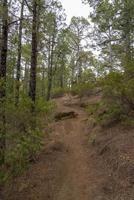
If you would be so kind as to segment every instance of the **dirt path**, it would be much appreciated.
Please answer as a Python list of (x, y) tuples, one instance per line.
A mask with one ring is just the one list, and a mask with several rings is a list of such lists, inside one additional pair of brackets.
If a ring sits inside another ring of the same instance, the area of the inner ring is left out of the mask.
[[(86, 132), (85, 127), (83, 121), (86, 118), (85, 113), (77, 109), (73, 109), (78, 115), (79, 116), (75, 119), (70, 119), (63, 122), (61, 126), (57, 127), (58, 131), (61, 132), (65, 146), (67, 146), (68, 150), (68, 154), (65, 160), (66, 172), (62, 186), (59, 192), (55, 195), (55, 199), (58, 200), (71, 200), (71, 199), (75, 200), (80, 200), (84, 199), (87, 200), (89, 196), (89, 177), (88, 179), (89, 173), (89, 167), (87, 162), (89, 157), (87, 149), (84, 145), (84, 136)], [(68, 111), (70, 110), (68, 107)]]
[(60, 189), (55, 196), (55, 200), (89, 200), (91, 196), (92, 190), (92, 183), (93, 175), (91, 171), (92, 170), (89, 166), (89, 156), (90, 158), (89, 150), (87, 146), (87, 138), (88, 130), (86, 126), (86, 122), (85, 122), (87, 117), (84, 111), (74, 106), (72, 107), (67, 107), (63, 106), (63, 102), (67, 102), (66, 98), (65, 100), (62, 99), (59, 103), (58, 101), (59, 110), (66, 111), (66, 112), (73, 111), (79, 115), (76, 119), (69, 119), (65, 121), (60, 122), (59, 126), (56, 125), (56, 131), (61, 133), (60, 134), (60, 138), (62, 135), (62, 140), (67, 147), (69, 152), (65, 160), (66, 172), (64, 179), (64, 180)]
[(70, 103), (70, 99), (67, 98), (69, 97), (65, 97), (57, 100), (58, 112), (67, 111), (65, 112), (73, 111), (79, 115), (75, 118), (71, 119), (62, 120), (53, 124), (53, 133), (51, 137), (51, 142), (40, 156), (38, 162), (32, 166), (27, 173), (20, 178), (15, 181), (10, 191), (6, 197), (6, 199), (11, 200), (48, 200), (46, 199), (55, 200), (97, 200), (104, 199), (100, 196), (99, 187), (104, 176), (98, 168), (96, 162), (92, 158), (92, 153), (89, 148), (88, 141), (89, 133), (86, 122), (87, 115), (83, 110), (76, 106), (65, 106), (66, 103)]

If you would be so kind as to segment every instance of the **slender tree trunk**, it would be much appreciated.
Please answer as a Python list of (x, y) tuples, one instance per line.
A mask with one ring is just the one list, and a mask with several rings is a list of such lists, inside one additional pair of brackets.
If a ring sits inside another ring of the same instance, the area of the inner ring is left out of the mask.
[(78, 57), (77, 61), (76, 66), (77, 64), (78, 74), (78, 78), (77, 82), (78, 84), (81, 80), (81, 74), (82, 72), (80, 60), (80, 43), (78, 44), (77, 55), (77, 59)]
[(74, 59), (72, 57), (71, 64), (71, 87), (74, 85), (75, 81), (75, 66)]
[(42, 96), (45, 100), (45, 66), (43, 64), (42, 69), (43, 67), (42, 74)]
[(37, 9), (38, 7), (37, 0), (33, 0), (33, 16), (32, 31), (32, 45), (31, 60), (30, 78), (29, 93), (29, 95), (33, 103), (35, 103), (36, 97), (36, 76), (37, 60), (37, 30), (38, 24), (37, 20), (38, 22)]
[(64, 62), (62, 57), (62, 62), (60, 76), (60, 87), (63, 88), (64, 88)]
[(29, 65), (28, 61), (25, 61), (25, 66), (24, 73), (24, 77), (23, 90), (24, 94), (26, 94), (27, 96), (29, 88), (29, 83), (28, 85), (29, 81)]
[(20, 84), (21, 68), (21, 62), (22, 46), (22, 31), (23, 19), (22, 21), (23, 17), (24, 5), (24, 0), (22, 0), (21, 5), (21, 7), (20, 20), (21, 18), (19, 28), (18, 44), (18, 52), (17, 67), (16, 82), (16, 89), (15, 102), (16, 106), (18, 106), (19, 100), (19, 96)]
[(51, 44), (51, 40), (50, 43), (49, 57), (48, 72), (48, 86), (47, 97), (47, 101), (49, 101), (51, 96), (52, 83), (53, 75), (53, 63), (54, 49), (55, 36), (53, 34), (52, 41), (52, 47)]
[(60, 78), (60, 86), (63, 90), (64, 86), (64, 80), (63, 73)]
[(109, 22), (109, 31), (108, 29), (109, 33), (109, 41), (110, 39), (109, 46), (109, 59), (110, 69), (108, 70), (112, 71), (113, 63), (113, 57), (112, 46), (111, 37), (112, 39), (111, 31), (111, 27)]
[(0, 71), (0, 117), (1, 121), (0, 132), (0, 164), (3, 164), (5, 160), (5, 156), (6, 140), (6, 129), (5, 125), (6, 125), (5, 113), (5, 109), (6, 91), (6, 80), (7, 62), (7, 51), (8, 33), (8, 5), (7, 0), (3, 0), (3, 11), (2, 28), (2, 33), (1, 50), (1, 54)]
[[(0, 21), (0, 51), (1, 53), (1, 49), (2, 39), (2, 29), (1, 18)], [(0, 64), (1, 62), (1, 55), (0, 57)], [(1, 11), (0, 13), (1, 15)]]
[(124, 8), (124, 17), (123, 15), (125, 23), (124, 24), (123, 30), (124, 44), (124, 51), (125, 55), (124, 60), (124, 68), (125, 72), (128, 77), (130, 76), (131, 78), (132, 74), (132, 70), (133, 66), (132, 55), (131, 47), (132, 41), (131, 35), (132, 31), (132, 22), (133, 24), (130, 10), (130, 1), (126, 0), (123, 0)]

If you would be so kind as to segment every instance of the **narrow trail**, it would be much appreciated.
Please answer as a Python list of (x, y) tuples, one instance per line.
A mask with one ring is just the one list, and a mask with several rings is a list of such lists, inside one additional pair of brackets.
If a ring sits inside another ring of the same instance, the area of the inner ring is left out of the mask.
[[(86, 118), (85, 113), (75, 108), (75, 110), (73, 107), (73, 111), (75, 111), (78, 115), (79, 116), (75, 119), (69, 119), (65, 121), (63, 121), (61, 125), (57, 128), (60, 133), (63, 136), (62, 140), (67, 147), (69, 152), (68, 155), (65, 160), (66, 172), (62, 186), (59, 191), (55, 196), (55, 200), (76, 200), (80, 200), (84, 199), (87, 200), (89, 196), (89, 177), (88, 179), (89, 173), (89, 167), (87, 162), (89, 157), (88, 153), (88, 149), (84, 146), (84, 136), (86, 132), (86, 130), (83, 121)], [(68, 111), (72, 108), (68, 109), (66, 107), (64, 110)]]
[(63, 120), (53, 123), (52, 145), (47, 145), (49, 146), (41, 155), (38, 162), (24, 175), (22, 177), (15, 181), (14, 186), (11, 190), (10, 194), (8, 194), (6, 198), (9, 200), (23, 200), (21, 199), (30, 200), (90, 200), (96, 200), (103, 199), (100, 195), (99, 189), (98, 189), (104, 176), (104, 174), (98, 169), (96, 161), (92, 160), (92, 153), (89, 147), (88, 143), (89, 131), (87, 127), (86, 121), (87, 117), (86, 113), (80, 108), (72, 104), (72, 106), (65, 106), (65, 101), (70, 103), (70, 99), (68, 97), (64, 97), (57, 100), (57, 107), (58, 112), (66, 112), (73, 111), (79, 115), (76, 118)]
[(74, 106), (70, 107), (64, 106), (64, 102), (68, 101), (65, 99), (61, 99), (58, 103), (59, 110), (66, 111), (66, 112), (73, 111), (78, 114), (78, 118), (70, 119), (60, 122), (59, 126), (56, 125), (55, 130), (60, 133), (60, 138), (65, 145), (68, 149), (68, 154), (65, 160), (66, 172), (65, 177), (64, 175), (64, 180), (60, 189), (55, 196), (54, 200), (88, 200), (91, 195), (92, 191), (92, 179), (93, 179), (91, 171), (92, 170), (89, 166), (89, 150), (87, 146), (86, 147), (87, 142), (87, 138), (88, 130), (86, 126), (85, 121), (87, 117), (85, 113), (82, 109), (79, 108)]

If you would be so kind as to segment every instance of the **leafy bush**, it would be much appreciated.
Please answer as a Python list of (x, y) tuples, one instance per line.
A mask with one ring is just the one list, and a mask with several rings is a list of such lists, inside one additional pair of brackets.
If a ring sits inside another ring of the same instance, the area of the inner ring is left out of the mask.
[(95, 85), (91, 83), (84, 83), (86, 84), (82, 83), (81, 84), (75, 85), (71, 88), (71, 91), (70, 91), (72, 95), (79, 95), (81, 97), (85, 96), (89, 96), (93, 94)]
[(121, 105), (124, 111), (124, 112), (128, 113), (132, 109), (134, 109), (134, 78), (126, 78), (126, 77), (123, 73), (115, 72), (111, 72), (111, 73), (107, 75), (107, 76), (103, 81), (102, 85), (104, 93), (104, 97), (110, 105), (112, 103), (119, 104)]
[(55, 88), (52, 92), (52, 98), (58, 98), (64, 96), (64, 94), (68, 92), (68, 89), (62, 88)]
[(42, 146), (42, 138), (44, 134), (43, 130), (46, 130), (44, 128), (48, 126), (48, 124), (52, 118), (53, 111), (55, 107), (54, 103), (50, 102), (46, 102), (41, 98), (37, 100), (35, 107), (35, 111), (31, 113), (31, 100), (28, 98), (22, 98), (20, 101), (19, 105), (16, 109), (15, 104), (9, 101), (7, 102), (6, 111), (6, 146), (7, 146), (5, 154), (5, 168), (1, 170), (0, 177), (0, 181), (2, 182), (7, 180), (7, 174), (10, 175), (17, 175), (27, 167), (30, 161), (35, 159), (36, 155), (40, 150)]
[(101, 114), (97, 116), (97, 122), (102, 126), (110, 126), (114, 124), (112, 123), (116, 123), (120, 121), (121, 120), (122, 110), (120, 106), (118, 105), (108, 105), (110, 106), (106, 108), (108, 109), (101, 115)]
[[(133, 109), (134, 111), (134, 78), (126, 78), (125, 74), (120, 72), (110, 72), (106, 77), (102, 79), (100, 83), (102, 88), (103, 88), (103, 96), (101, 102), (96, 104), (90, 105), (88, 106), (87, 111), (90, 114), (92, 114), (96, 121), (96, 122), (102, 126), (109, 126), (113, 124), (113, 123), (122, 122), (125, 124), (125, 120), (127, 124), (130, 120), (134, 114)], [(131, 119), (131, 125), (133, 123)]]
[(102, 126), (110, 126), (114, 124), (112, 123), (119, 122), (121, 120), (122, 112), (122, 108), (118, 105), (113, 104), (107, 105), (107, 103), (103, 101), (102, 101), (99, 103), (93, 104), (88, 106), (87, 108), (87, 112), (91, 115), (92, 115), (96, 122), (98, 124)]
[(16, 144), (8, 149), (6, 153), (6, 164), (8, 165), (10, 172), (11, 170), (12, 175), (16, 175), (20, 173), (20, 172), (26, 168), (30, 160), (34, 160), (34, 157), (38, 152), (41, 148), (41, 143), (42, 133), (38, 130), (28, 130), (30, 131), (26, 133), (28, 134), (22, 135), (16, 139)]

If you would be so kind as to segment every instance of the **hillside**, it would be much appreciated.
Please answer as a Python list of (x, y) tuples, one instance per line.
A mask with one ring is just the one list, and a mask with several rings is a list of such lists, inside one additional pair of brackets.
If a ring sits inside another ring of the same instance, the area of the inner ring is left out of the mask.
[(0, 200), (95, 200), (134, 200), (134, 0), (19, 0), (0, 0)]
[[(46, 199), (55, 200), (87, 200), (104, 200), (104, 199), (108, 200), (112, 199), (117, 200), (133, 200), (134, 192), (134, 179), (133, 174), (134, 168), (134, 129), (125, 129), (118, 125), (114, 127), (100, 129), (97, 125), (93, 128), (90, 122), (90, 118), (84, 110), (84, 109), (80, 107), (81, 101), (85, 101), (85, 99), (81, 100), (77, 97), (71, 97), (66, 96), (56, 99), (57, 107), (56, 113), (68, 113), (72, 111), (77, 114), (74, 118), (62, 118), (58, 121), (51, 124), (52, 131), (47, 138), (47, 143), (45, 138), (43, 149), (36, 160), (22, 176), (14, 179), (11, 185), (5, 189), (5, 199), (10, 200), (20, 200), (25, 198), (27, 200), (42, 200)], [(86, 100), (86, 103), (93, 103), (101, 97), (92, 96)]]

